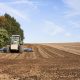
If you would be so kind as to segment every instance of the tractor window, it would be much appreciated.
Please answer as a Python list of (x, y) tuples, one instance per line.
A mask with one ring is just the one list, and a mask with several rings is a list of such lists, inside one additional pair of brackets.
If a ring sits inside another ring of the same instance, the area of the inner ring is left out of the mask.
[(11, 37), (11, 43), (14, 44), (19, 44), (19, 37)]

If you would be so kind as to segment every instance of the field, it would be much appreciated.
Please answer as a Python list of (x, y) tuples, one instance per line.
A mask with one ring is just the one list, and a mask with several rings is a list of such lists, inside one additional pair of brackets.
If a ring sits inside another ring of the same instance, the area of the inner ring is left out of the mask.
[(65, 43), (55, 44), (51, 43), (49, 44), (25, 44), (24, 47), (32, 48), (33, 50), (33, 52), (25, 52), (21, 54), (17, 53), (0, 53), (0, 80), (80, 80), (80, 43)]

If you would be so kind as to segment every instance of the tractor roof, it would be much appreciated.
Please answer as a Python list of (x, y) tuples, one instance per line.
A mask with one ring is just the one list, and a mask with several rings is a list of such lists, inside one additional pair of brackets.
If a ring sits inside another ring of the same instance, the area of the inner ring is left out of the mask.
[(20, 35), (12, 35), (12, 37), (16, 37), (14, 36), (19, 37), (20, 37)]

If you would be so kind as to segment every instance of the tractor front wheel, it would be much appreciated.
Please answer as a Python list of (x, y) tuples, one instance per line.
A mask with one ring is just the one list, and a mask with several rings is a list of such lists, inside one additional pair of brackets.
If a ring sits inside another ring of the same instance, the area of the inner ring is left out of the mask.
[(7, 47), (6, 52), (9, 53), (10, 53), (10, 46), (8, 44)]

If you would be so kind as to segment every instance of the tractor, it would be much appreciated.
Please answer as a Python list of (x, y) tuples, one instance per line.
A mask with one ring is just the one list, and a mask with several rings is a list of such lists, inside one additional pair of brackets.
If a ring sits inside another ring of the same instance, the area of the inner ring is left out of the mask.
[(7, 53), (5, 52), (10, 53), (15, 52), (19, 53), (28, 52), (33, 52), (32, 48), (23, 48), (23, 41), (21, 39), (20, 35), (12, 35), (10, 38), (9, 42), (9, 46), (8, 44), (7, 47), (0, 48), (0, 52), (4, 52)]
[(12, 52), (17, 52), (22, 53), (23, 51), (23, 46), (22, 48), (23, 43), (21, 39), (20, 35), (13, 35), (10, 37), (10, 41), (8, 46), (7, 44), (7, 50), (6, 48), (7, 53)]

